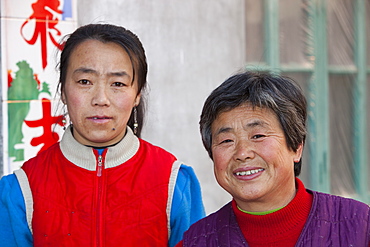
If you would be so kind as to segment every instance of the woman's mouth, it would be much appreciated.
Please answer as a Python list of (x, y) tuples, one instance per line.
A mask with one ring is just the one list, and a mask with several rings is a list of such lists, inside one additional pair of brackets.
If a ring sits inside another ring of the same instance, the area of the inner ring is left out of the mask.
[(262, 168), (253, 168), (255, 169), (251, 169), (247, 170), (245, 169), (234, 172), (234, 175), (237, 179), (242, 180), (252, 180), (258, 177), (264, 173), (262, 172), (266, 170)]
[(236, 172), (235, 175), (240, 176), (246, 176), (255, 174), (264, 170), (265, 169), (260, 168), (259, 169), (255, 169), (244, 171)]
[(89, 119), (95, 119), (93, 120), (102, 119), (111, 119), (113, 118), (105, 115), (93, 115), (95, 116), (86, 117)]
[(104, 116), (91, 116), (93, 117), (88, 117), (87, 119), (97, 123), (103, 123), (107, 122), (112, 119), (113, 119), (112, 117)]

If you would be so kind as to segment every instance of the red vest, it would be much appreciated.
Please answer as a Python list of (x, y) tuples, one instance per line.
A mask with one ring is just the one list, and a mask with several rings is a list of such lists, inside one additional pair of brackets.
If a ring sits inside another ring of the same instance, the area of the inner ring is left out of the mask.
[[(28, 161), (22, 167), (26, 172), (30, 185), (34, 202), (34, 209), (32, 223), (34, 246), (139, 246), (167, 246), (168, 240), (168, 221), (166, 211), (168, 195), (168, 186), (172, 165), (176, 158), (171, 154), (140, 139), (140, 147), (136, 155), (123, 164), (112, 168), (104, 169), (104, 160), (107, 150), (102, 154), (102, 161), (103, 169), (95, 171), (89, 171), (73, 164), (64, 157), (58, 144)], [(92, 150), (96, 157), (96, 163), (98, 168), (99, 154)]]

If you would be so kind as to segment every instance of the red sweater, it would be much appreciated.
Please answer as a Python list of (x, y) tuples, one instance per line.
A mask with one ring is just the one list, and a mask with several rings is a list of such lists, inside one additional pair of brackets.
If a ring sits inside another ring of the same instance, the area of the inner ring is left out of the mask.
[[(238, 209), (234, 200), (232, 203), (233, 209), (242, 232), (250, 247), (284, 247), (295, 246), (308, 217), (312, 204), (313, 196), (305, 190), (303, 183), (297, 178), (296, 179), (297, 193), (293, 200), (285, 207), (273, 213), (265, 215), (253, 215), (242, 212)], [(182, 241), (175, 247), (182, 247)]]
[(293, 200), (285, 207), (273, 213), (265, 215), (253, 215), (242, 212), (237, 208), (235, 200), (232, 204), (234, 212), (236, 215), (237, 221), (250, 247), (260, 247), (264, 246), (275, 247), (279, 246), (284, 247), (295, 246), (296, 243), (307, 219), (312, 205), (313, 196), (306, 191), (302, 182), (296, 178), (297, 193)]

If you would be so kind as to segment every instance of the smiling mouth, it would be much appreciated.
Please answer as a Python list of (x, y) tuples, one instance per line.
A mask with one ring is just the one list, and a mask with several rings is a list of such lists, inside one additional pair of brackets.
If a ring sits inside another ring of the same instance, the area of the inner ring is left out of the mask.
[(236, 172), (235, 175), (240, 176), (246, 176), (255, 174), (264, 170), (265, 169), (259, 168), (261, 169), (255, 169), (246, 171)]

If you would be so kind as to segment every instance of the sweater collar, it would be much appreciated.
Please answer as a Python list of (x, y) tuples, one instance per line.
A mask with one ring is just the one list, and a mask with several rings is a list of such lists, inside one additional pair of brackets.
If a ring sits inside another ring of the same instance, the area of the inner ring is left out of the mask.
[[(304, 185), (300, 179), (296, 178), (296, 185), (297, 191), (296, 195), (288, 205), (281, 209), (273, 213), (265, 215), (251, 215), (240, 211), (237, 207), (235, 200), (232, 201), (233, 210), (236, 216), (239, 225), (246, 238), (253, 241), (273, 239), (277, 240), (278, 239), (290, 236), (297, 231), (297, 239), (307, 219), (311, 208), (313, 198), (312, 194), (308, 193), (305, 188)], [(267, 232), (266, 229), (270, 229)]]
[[(81, 144), (74, 138), (72, 133), (70, 125), (65, 131), (65, 132), (60, 143), (60, 147), (63, 154), (68, 160), (77, 166), (92, 171), (96, 171), (96, 157), (93, 151), (94, 149)], [(139, 139), (134, 135), (130, 127), (127, 127), (126, 134), (122, 140), (114, 146), (106, 148), (108, 149), (105, 156), (105, 168), (112, 168), (124, 163), (133, 157), (138, 150), (140, 145)]]

